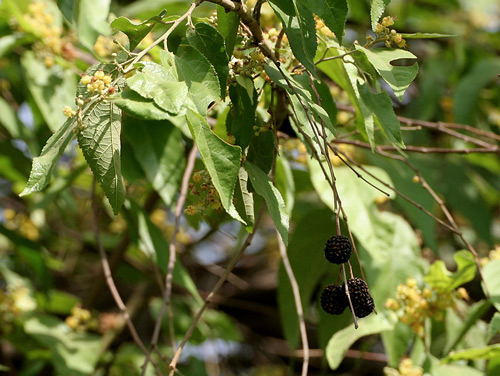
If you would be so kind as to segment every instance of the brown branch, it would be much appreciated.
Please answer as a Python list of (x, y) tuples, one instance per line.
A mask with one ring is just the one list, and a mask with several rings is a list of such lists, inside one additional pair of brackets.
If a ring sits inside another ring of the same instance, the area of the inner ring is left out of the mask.
[[(190, 152), (182, 180), (180, 193), (175, 208), (175, 222), (174, 229), (169, 246), (169, 259), (165, 281), (166, 286), (162, 305), (156, 321), (149, 351), (147, 353), (142, 369), (142, 375), (145, 375), (148, 364), (150, 360), (152, 350), (156, 348), (158, 341), (162, 320), (166, 310), (167, 306), (170, 307), (170, 302), (172, 287), (173, 273), (176, 261), (176, 253), (177, 249), (176, 244), (176, 237), (179, 231), (180, 225), (180, 219), (187, 194), (190, 177), (193, 171), (198, 150), (195, 144)], [(173, 339), (174, 333), (170, 333)], [(171, 313), (168, 317), (172, 317)]]

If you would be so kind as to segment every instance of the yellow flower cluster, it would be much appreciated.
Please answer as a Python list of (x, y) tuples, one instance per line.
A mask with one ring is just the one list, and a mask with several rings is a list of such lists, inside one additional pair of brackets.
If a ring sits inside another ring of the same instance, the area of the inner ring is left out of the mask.
[(315, 24), (316, 32), (322, 36), (331, 38), (335, 36), (333, 32), (324, 24), (323, 20), (316, 16), (315, 17)]
[(405, 358), (399, 363), (398, 370), (390, 367), (384, 367), (384, 376), (423, 376), (423, 371), (422, 367), (414, 366), (410, 358)]
[(98, 93), (99, 95), (103, 95), (112, 94), (114, 91), (114, 87), (111, 85), (112, 79), (111, 75), (106, 74), (101, 70), (97, 70), (93, 76), (85, 75), (82, 76), (80, 82), (82, 84), (87, 85), (87, 89), (91, 94)]
[(494, 249), (489, 252), (488, 257), (481, 258), (481, 264), (483, 267), (491, 261), (492, 261), (500, 259), (500, 246), (496, 246)]
[(23, 236), (33, 241), (37, 241), (39, 238), (39, 230), (35, 224), (27, 214), (21, 212), (17, 212), (14, 210), (9, 208), (3, 209), (4, 224), (7, 229), (12, 230), (17, 230)]
[(63, 112), (64, 116), (69, 117), (67, 118), (72, 118), (76, 115), (76, 111), (72, 110), (69, 106), (65, 106), (63, 109)]
[(96, 329), (98, 325), (97, 321), (88, 310), (84, 309), (79, 305), (76, 305), (72, 308), (70, 316), (66, 317), (65, 322), (73, 331), (79, 332), (83, 332), (89, 329)]
[(469, 300), (468, 292), (463, 288), (459, 288), (455, 291), (443, 293), (439, 293), (431, 287), (427, 286), (422, 289), (418, 287), (416, 279), (412, 277), (407, 279), (406, 284), (400, 284), (397, 288), (397, 292), (395, 298), (390, 298), (385, 302), (385, 307), (391, 310), (399, 312), (400, 317), (400, 321), (410, 326), (418, 337), (424, 338), (425, 332), (425, 322), (427, 318), (433, 318), (438, 321), (442, 321), (444, 318), (445, 310), (451, 307), (455, 307), (455, 299)]
[(194, 215), (196, 214), (207, 215), (210, 209), (214, 210), (218, 213), (222, 211), (222, 205), (219, 194), (213, 184), (208, 171), (204, 170), (201, 170), (194, 173), (192, 177), (193, 182), (189, 183), (189, 193), (191, 197), (197, 201), (196, 205), (188, 205), (184, 211), (186, 215)]
[(264, 63), (265, 57), (259, 50), (255, 49), (248, 56), (244, 54), (244, 52), (240, 50), (235, 50), (233, 53), (233, 59), (229, 62), (230, 71), (230, 75), (232, 79), (236, 75), (251, 77), (258, 75), (261, 75), (264, 79), (266, 75), (264, 71)]
[(395, 47), (403, 48), (406, 46), (406, 42), (403, 38), (401, 34), (397, 33), (396, 29), (389, 29), (394, 24), (395, 18), (387, 16), (382, 19), (382, 21), (377, 24), (375, 31), (377, 39), (379, 40), (381, 39), (385, 41), (386, 46), (390, 48)]
[[(105, 58), (109, 58), (114, 53), (120, 52), (120, 45), (118, 44), (125, 45), (128, 40), (126, 35), (120, 32), (112, 36), (107, 36), (99, 35), (94, 45), (94, 50), (99, 57)], [(148, 42), (152, 37), (148, 35)]]

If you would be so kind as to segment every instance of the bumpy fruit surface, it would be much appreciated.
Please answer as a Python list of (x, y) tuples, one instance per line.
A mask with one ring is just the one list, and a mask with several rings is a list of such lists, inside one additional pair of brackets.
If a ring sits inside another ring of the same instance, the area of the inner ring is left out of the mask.
[(339, 285), (330, 284), (325, 287), (321, 295), (320, 301), (322, 307), (324, 311), (330, 314), (337, 315), (342, 314), (348, 305), (347, 297), (345, 293), (345, 289)]
[(325, 256), (328, 261), (332, 263), (338, 264), (342, 264), (348, 261), (350, 257), (352, 252), (352, 248), (350, 240), (346, 237), (342, 235), (336, 235), (329, 238), (325, 246)]
[[(365, 281), (359, 278), (354, 278), (347, 281), (348, 282), (349, 293), (354, 310), (355, 314), (358, 318), (362, 318), (368, 316), (374, 309), (374, 303), (373, 299), (370, 294), (368, 287)], [(345, 284), (341, 287), (345, 290)]]

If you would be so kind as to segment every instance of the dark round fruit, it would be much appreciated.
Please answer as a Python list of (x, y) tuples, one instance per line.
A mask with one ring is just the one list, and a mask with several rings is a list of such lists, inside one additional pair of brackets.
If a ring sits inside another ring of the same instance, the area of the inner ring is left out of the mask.
[(338, 264), (342, 264), (348, 261), (350, 257), (352, 252), (352, 248), (350, 240), (346, 237), (342, 235), (336, 235), (329, 238), (325, 246), (325, 256), (328, 261), (332, 263)]
[(345, 293), (345, 289), (339, 285), (330, 284), (325, 287), (321, 295), (320, 301), (322, 307), (324, 311), (330, 314), (337, 315), (342, 314), (348, 305), (347, 297)]
[[(355, 314), (358, 318), (362, 318), (368, 316), (374, 309), (374, 303), (373, 299), (370, 294), (368, 287), (365, 281), (359, 278), (355, 278), (348, 280), (348, 285), (349, 293), (354, 310)], [(343, 284), (342, 288), (345, 289), (345, 284)]]

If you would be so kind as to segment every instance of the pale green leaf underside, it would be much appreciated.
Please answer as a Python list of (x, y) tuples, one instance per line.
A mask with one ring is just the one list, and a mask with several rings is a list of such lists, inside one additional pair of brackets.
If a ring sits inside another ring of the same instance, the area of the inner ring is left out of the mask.
[(246, 161), (243, 165), (248, 173), (250, 180), (256, 192), (263, 197), (266, 202), (268, 210), (279, 233), (285, 245), (288, 245), (288, 238), (289, 218), (286, 212), (286, 209), (284, 201), (278, 189), (273, 184), (267, 175), (259, 168), (250, 162)]
[(86, 126), (84, 130), (78, 133), (78, 141), (83, 153), (97, 180), (106, 195), (115, 215), (119, 212), (125, 198), (125, 192), (121, 176), (120, 149), (121, 110), (111, 102), (106, 103), (100, 102), (88, 111), (84, 117), (83, 122)]
[(49, 184), (53, 171), (67, 146), (74, 135), (73, 131), (76, 126), (76, 119), (68, 119), (49, 139), (42, 150), (41, 154), (33, 159), (31, 173), (25, 189), (21, 192), (20, 197), (31, 193), (40, 191)]

